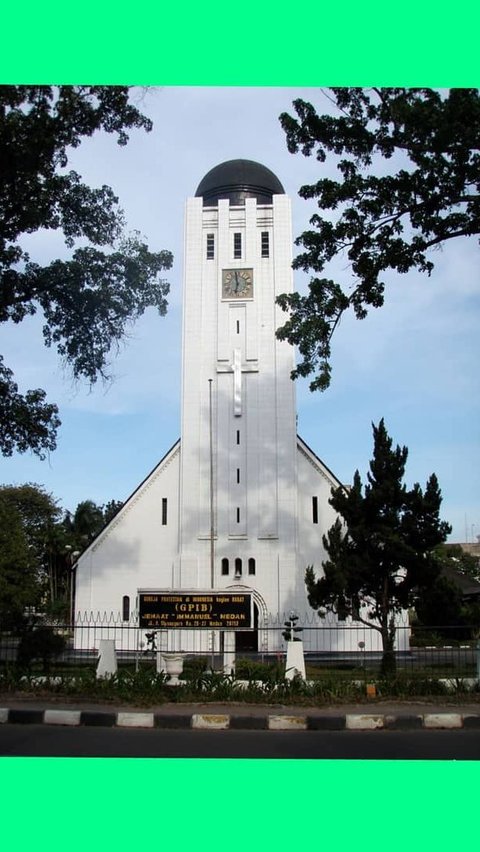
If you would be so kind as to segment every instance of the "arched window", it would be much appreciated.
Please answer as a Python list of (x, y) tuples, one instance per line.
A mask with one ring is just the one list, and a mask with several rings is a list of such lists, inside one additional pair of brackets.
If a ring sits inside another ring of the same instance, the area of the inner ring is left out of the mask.
[(248, 563), (248, 574), (251, 575), (255, 575), (256, 571), (256, 567), (255, 560), (254, 558), (249, 558)]
[(235, 561), (235, 577), (241, 577), (242, 573), (242, 562), (241, 558), (236, 558)]
[(223, 558), (221, 564), (221, 571), (222, 575), (228, 575), (229, 573), (229, 562), (228, 558)]
[(129, 596), (124, 595), (122, 601), (122, 620), (125, 621), (129, 621), (130, 617), (130, 600)]

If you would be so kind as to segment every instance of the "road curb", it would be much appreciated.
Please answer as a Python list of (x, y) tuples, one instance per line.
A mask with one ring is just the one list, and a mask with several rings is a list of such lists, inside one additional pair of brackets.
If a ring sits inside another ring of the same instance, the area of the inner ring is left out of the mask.
[(424, 727), (429, 729), (444, 728), (450, 729), (463, 727), (463, 716), (460, 714), (451, 713), (447, 714), (424, 714), (423, 721)]
[(81, 711), (72, 710), (74, 711), (50, 709), (44, 710), (44, 718), (43, 720), (44, 724), (75, 726), (79, 726), (81, 721)]
[(361, 731), (381, 729), (385, 726), (385, 717), (380, 714), (346, 714), (346, 726), (347, 730), (363, 730)]
[(191, 727), (195, 729), (220, 730), (224, 730), (229, 728), (230, 720), (230, 716), (225, 714), (193, 714), (191, 718)]
[(287, 731), (300, 730), (307, 730), (307, 718), (302, 716), (280, 715), (271, 715), (267, 717), (268, 719), (268, 730), (283, 730)]
[(112, 712), (77, 710), (0, 708), (0, 724), (36, 724), (74, 726), (95, 726), (129, 728), (217, 730), (320, 731), (352, 731), (437, 729), (480, 729), (480, 714), (435, 713), (417, 714), (364, 714), (320, 715), (254, 714), (243, 715), (233, 714), (167, 714), (147, 712)]

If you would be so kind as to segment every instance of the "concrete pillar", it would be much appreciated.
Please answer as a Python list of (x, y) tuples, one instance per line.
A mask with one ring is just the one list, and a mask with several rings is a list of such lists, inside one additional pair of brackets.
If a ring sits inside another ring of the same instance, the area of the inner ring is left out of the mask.
[(117, 672), (117, 661), (115, 647), (115, 641), (111, 639), (101, 639), (99, 643), (99, 656), (96, 673), (96, 678), (110, 677)]
[(304, 681), (306, 677), (303, 646), (303, 641), (299, 641), (288, 641), (287, 644), (286, 670), (285, 675), (285, 679), (292, 680), (297, 673)]

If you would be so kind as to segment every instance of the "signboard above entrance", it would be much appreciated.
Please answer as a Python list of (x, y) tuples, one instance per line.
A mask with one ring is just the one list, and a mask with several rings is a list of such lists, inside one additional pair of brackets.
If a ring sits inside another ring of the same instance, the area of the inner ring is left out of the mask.
[(139, 590), (138, 595), (139, 627), (144, 628), (175, 629), (223, 629), (228, 630), (253, 629), (252, 604), (252, 594), (241, 592), (191, 591), (174, 592), (176, 591)]

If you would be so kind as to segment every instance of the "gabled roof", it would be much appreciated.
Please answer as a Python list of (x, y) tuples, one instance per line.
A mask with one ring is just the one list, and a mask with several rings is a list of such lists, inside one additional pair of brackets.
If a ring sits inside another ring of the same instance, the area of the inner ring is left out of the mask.
[[(161, 459), (123, 503), (122, 507), (114, 516), (97, 534), (80, 556), (77, 561), (79, 561), (92, 549), (97, 545), (99, 540), (113, 524), (116, 524), (121, 517), (128, 509), (130, 504), (146, 484), (162, 466), (166, 465), (173, 456), (181, 444), (181, 439), (178, 439)], [(323, 461), (319, 458), (300, 436), (297, 434), (297, 443), (298, 447), (310, 460), (332, 483), (332, 487), (339, 487), (343, 485)], [(480, 584), (476, 584), (480, 588)]]
[(297, 434), (297, 441), (299, 449), (303, 451), (316, 465), (322, 469), (332, 481), (335, 487), (345, 487), (335, 475), (328, 467), (314, 452), (304, 440)]
[(97, 534), (81, 554), (77, 561), (81, 560), (98, 542), (99, 538), (104, 535), (110, 526), (117, 523), (122, 514), (128, 509), (130, 503), (160, 468), (166, 464), (175, 453), (181, 443), (179, 438), (161, 459), (129, 496), (125, 501), (120, 509), (113, 517)]

